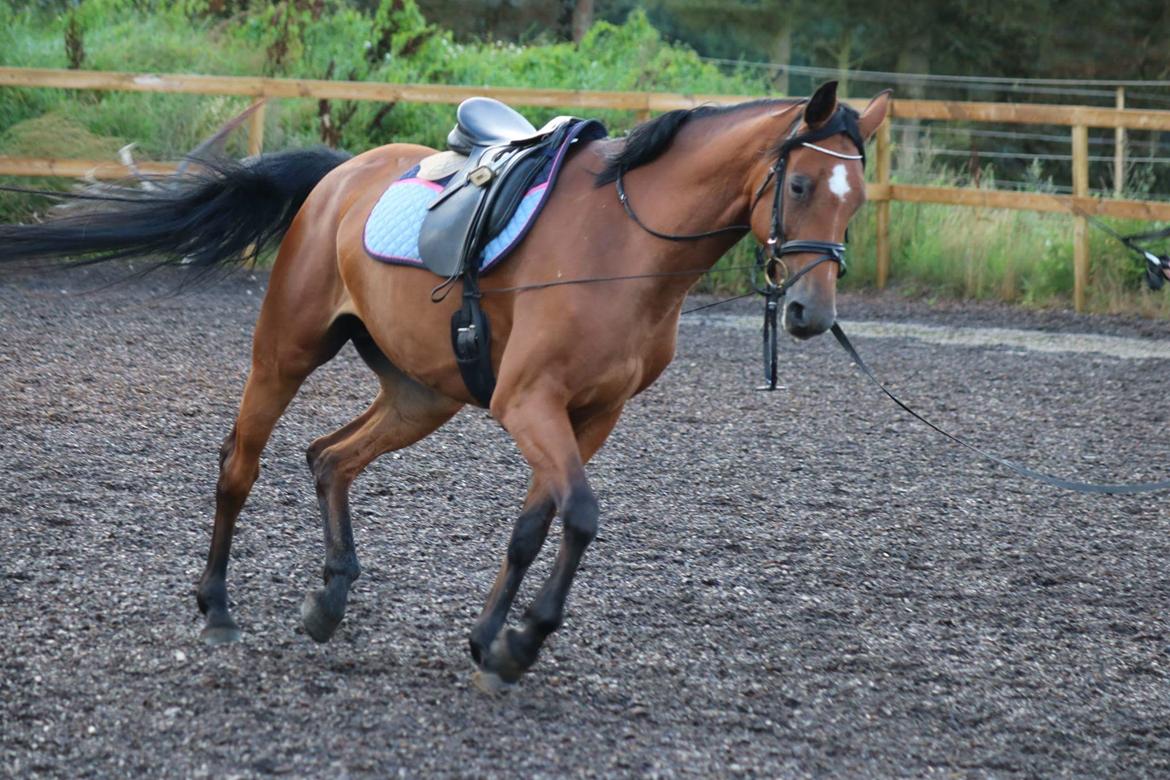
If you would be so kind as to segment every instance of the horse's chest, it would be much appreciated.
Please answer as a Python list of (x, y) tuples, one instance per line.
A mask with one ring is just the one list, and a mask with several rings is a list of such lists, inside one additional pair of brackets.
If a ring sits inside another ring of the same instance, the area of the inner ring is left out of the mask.
[(669, 326), (651, 330), (648, 338), (644, 339), (639, 350), (638, 369), (634, 393), (640, 393), (656, 381), (673, 359), (675, 352), (677, 325), (676, 321)]

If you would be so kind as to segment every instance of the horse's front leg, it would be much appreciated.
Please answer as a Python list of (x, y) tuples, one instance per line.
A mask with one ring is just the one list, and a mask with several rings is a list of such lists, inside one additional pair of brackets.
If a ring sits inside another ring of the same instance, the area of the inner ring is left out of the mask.
[(531, 487), (522, 511), (515, 523), (503, 562), (483, 609), (470, 635), (470, 651), (475, 662), (481, 665), (491, 644), (503, 626), (524, 576), (544, 544), (556, 507), (544, 487), (534, 483)]
[(477, 679), (481, 687), (491, 691), (515, 682), (534, 663), (546, 638), (561, 626), (568, 594), (585, 550), (597, 534), (599, 515), (597, 500), (586, 478), (584, 465), (606, 440), (620, 414), (621, 406), (573, 425), (568, 412), (562, 405), (534, 400), (508, 406), (499, 416), (533, 469), (534, 485), (545, 488), (549, 501), (561, 517), (564, 529), (560, 549), (552, 571), (524, 615), (522, 628), (499, 631), (523, 573), (534, 558), (548, 528), (551, 506), (532, 498), (540, 493), (530, 493), (530, 506), (519, 519), (497, 585), (472, 638), (473, 654), (481, 670)]

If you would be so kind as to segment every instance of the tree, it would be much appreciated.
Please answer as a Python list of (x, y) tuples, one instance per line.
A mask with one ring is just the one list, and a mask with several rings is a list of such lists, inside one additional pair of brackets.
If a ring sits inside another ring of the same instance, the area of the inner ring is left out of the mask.
[(572, 39), (575, 43), (579, 43), (584, 37), (593, 23), (594, 13), (594, 0), (575, 0), (573, 7), (571, 29)]
[(715, 51), (716, 56), (740, 56), (752, 52), (759, 52), (770, 62), (779, 65), (773, 81), (780, 94), (788, 94), (791, 86), (787, 67), (792, 63), (793, 30), (802, 12), (813, 5), (807, 0), (726, 0), (720, 3), (707, 0), (658, 0), (657, 9), (674, 18), (681, 30), (699, 36), (699, 40), (687, 39), (703, 53), (713, 53), (703, 43), (711, 44), (706, 38), (722, 38), (724, 46), (739, 47), (735, 52)]

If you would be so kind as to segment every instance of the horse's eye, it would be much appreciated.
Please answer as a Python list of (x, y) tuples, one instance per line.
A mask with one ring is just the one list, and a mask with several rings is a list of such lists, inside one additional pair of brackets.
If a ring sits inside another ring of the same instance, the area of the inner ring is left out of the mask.
[(791, 180), (789, 184), (789, 189), (792, 195), (797, 198), (804, 198), (808, 193), (810, 189), (810, 185), (804, 177), (798, 177)]

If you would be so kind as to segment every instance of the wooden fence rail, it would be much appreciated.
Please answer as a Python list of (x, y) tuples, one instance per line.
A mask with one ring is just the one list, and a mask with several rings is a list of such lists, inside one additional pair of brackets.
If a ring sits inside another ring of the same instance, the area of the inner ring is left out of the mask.
[[(1170, 202), (1106, 199), (1089, 196), (1088, 127), (1115, 129), (1120, 149), (1125, 130), (1170, 131), (1170, 111), (1126, 109), (1120, 95), (1115, 109), (1102, 107), (915, 100), (893, 100), (891, 118), (984, 123), (1040, 124), (1070, 127), (1073, 179), (1073, 195), (895, 184), (891, 179), (891, 136), (888, 123), (877, 131), (876, 180), (866, 190), (877, 211), (877, 285), (884, 288), (890, 273), (889, 206), (892, 201), (1062, 213), (1074, 216), (1074, 304), (1078, 311), (1084, 308), (1090, 265), (1087, 216), (1096, 215), (1145, 220), (1170, 220)], [(489, 96), (521, 106), (629, 110), (644, 119), (654, 112), (711, 104), (729, 104), (751, 99), (747, 96), (405, 84), (173, 74), (151, 74), (0, 67), (0, 87), (45, 88), (244, 96), (259, 100), (274, 98), (297, 98), (452, 104), (474, 95)], [(0, 156), (0, 176), (122, 177), (126, 169), (114, 162)], [(264, 109), (261, 104), (249, 121), (249, 154), (258, 154), (262, 150)], [(139, 165), (149, 173), (174, 169), (163, 162)], [(865, 101), (851, 101), (860, 108)]]

